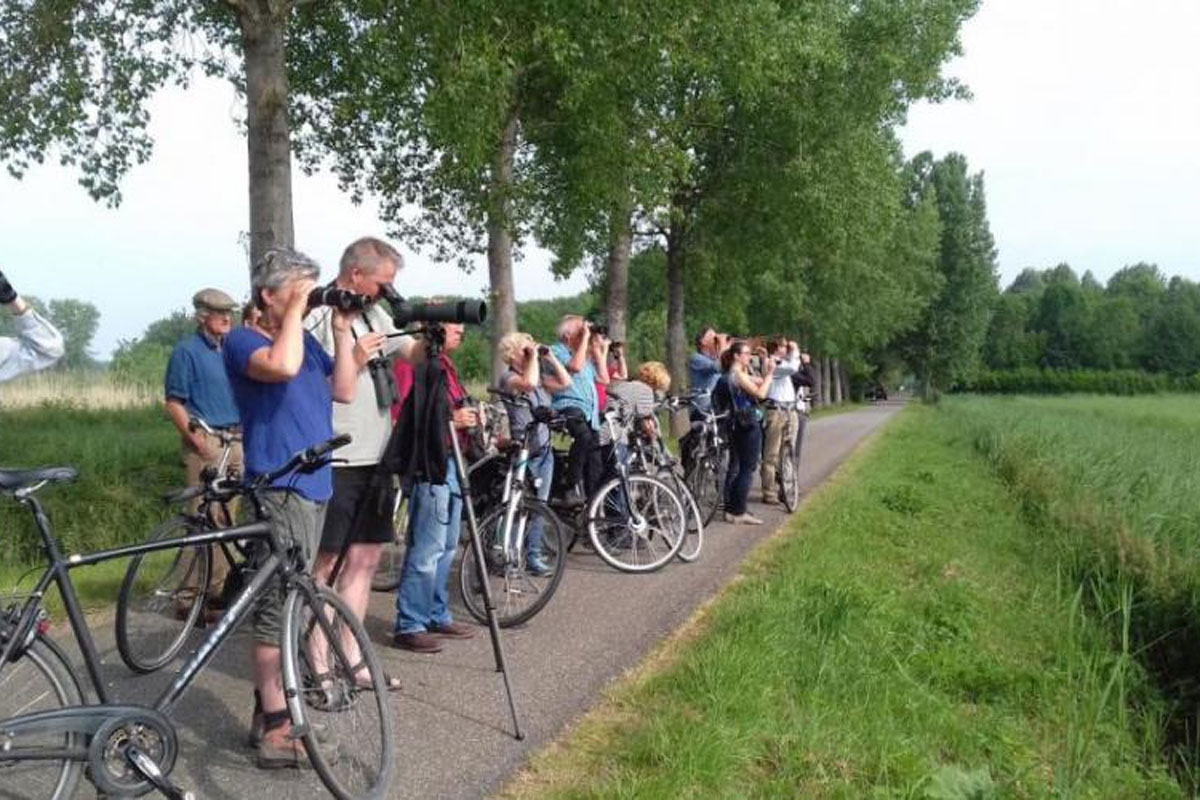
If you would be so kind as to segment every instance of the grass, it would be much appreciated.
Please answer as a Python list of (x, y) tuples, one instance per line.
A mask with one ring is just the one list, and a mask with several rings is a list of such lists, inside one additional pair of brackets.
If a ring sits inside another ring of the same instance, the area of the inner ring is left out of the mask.
[(82, 409), (140, 409), (160, 403), (162, 399), (162, 387), (127, 382), (115, 377), (111, 373), (100, 371), (80, 371), (68, 372), (46, 371), (28, 375), (0, 384), (0, 409), (27, 409), (49, 405)]
[[(733, 586), (657, 654), (651, 667), (619, 686), (558, 745), (540, 755), (502, 794), (509, 798), (911, 797), (944, 798), (1025, 797), (1183, 797), (1162, 759), (1163, 707), (1131, 650), (1131, 590), (1111, 592), (1107, 584), (1078, 582), (1064, 570), (959, 429), (935, 408), (910, 408), (808, 504), (785, 533), (757, 551)], [(1111, 626), (1128, 634), (1113, 644)]]

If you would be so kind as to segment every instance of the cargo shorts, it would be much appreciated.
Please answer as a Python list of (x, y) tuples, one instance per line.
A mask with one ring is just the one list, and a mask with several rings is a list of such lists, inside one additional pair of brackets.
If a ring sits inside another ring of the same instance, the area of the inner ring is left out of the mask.
[[(297, 548), (307, 569), (311, 568), (320, 539), (327, 504), (312, 501), (295, 492), (287, 491), (269, 491), (262, 495), (264, 509), (269, 515), (284, 548)], [(266, 588), (256, 603), (253, 614), (254, 636), (256, 643), (276, 647), (282, 646), (282, 614), (287, 590), (280, 575)], [(261, 541), (258, 562), (269, 556), (268, 542)]]

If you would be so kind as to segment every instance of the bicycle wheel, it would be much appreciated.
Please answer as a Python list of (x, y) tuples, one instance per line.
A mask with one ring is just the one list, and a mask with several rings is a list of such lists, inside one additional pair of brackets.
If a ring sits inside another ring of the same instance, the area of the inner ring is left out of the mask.
[(698, 560), (703, 544), (704, 522), (702, 513), (692, 493), (685, 482), (678, 477), (673, 471), (667, 470), (657, 476), (677, 494), (684, 509), (686, 521), (686, 533), (683, 545), (677, 553), (677, 557), (688, 564)]
[[(72, 795), (81, 773), (82, 761), (51, 758), (51, 752), (65, 748), (84, 751), (84, 741), (80, 734), (23, 732), (13, 735), (0, 734), (0, 797), (27, 800), (68, 798)], [(38, 636), (18, 660), (0, 665), (0, 732), (5, 720), (15, 716), (81, 705), (83, 700), (78, 681), (60, 650), (53, 643)], [(30, 754), (28, 759), (13, 758), (16, 752)]]
[(392, 541), (384, 545), (380, 561), (371, 583), (372, 591), (387, 592), (395, 591), (399, 586), (406, 548), (409, 514), (407, 498), (398, 493), (393, 520), (395, 534)]
[[(211, 572), (212, 556), (210, 546), (194, 546), (163, 550), (135, 556), (128, 565), (119, 594), (116, 616), (116, 640), (120, 657), (132, 671), (144, 674), (158, 669), (173, 659), (183, 647), (189, 634), (202, 612)], [(177, 516), (161, 525), (151, 533), (147, 541), (175, 538), (197, 532), (196, 522)]]
[(695, 461), (684, 480), (700, 510), (702, 520), (705, 525), (709, 524), (722, 504), (723, 482), (714, 463), (709, 458), (705, 457)]
[[(566, 566), (566, 533), (560, 520), (546, 504), (535, 500), (525, 499), (514, 516), (512, 535), (514, 542), (519, 532), (523, 534), (522, 551), (513, 558), (506, 557), (503, 547), (504, 529), (508, 506), (495, 507), (479, 524), (481, 540), (485, 551), (486, 569), (480, 570), (473, 547), (468, 543), (462, 559), (460, 574), (460, 587), (464, 603), (472, 616), (481, 623), (487, 623), (487, 614), (483, 596), (482, 579), (486, 574), (500, 627), (508, 627), (524, 623), (537, 614), (550, 600), (562, 579)], [(543, 542), (540, 554), (542, 563), (549, 570), (544, 574), (534, 574), (528, 561), (528, 538), (535, 523), (542, 526)]]
[(794, 512), (798, 506), (800, 493), (798, 472), (792, 444), (788, 442), (784, 442), (781, 447), (776, 477), (780, 492), (781, 501), (788, 512)]
[(609, 565), (626, 572), (650, 572), (660, 568), (676, 555), (683, 545), (687, 526), (686, 515), (679, 499), (663, 481), (646, 475), (633, 474), (624, 483), (621, 478), (614, 478), (602, 486), (588, 506), (588, 535), (597, 554)]
[(308, 584), (293, 588), (285, 602), (283, 637), (283, 680), (293, 724), (301, 734), (312, 765), (329, 791), (340, 800), (372, 800), (385, 796), (395, 771), (394, 708), (388, 699), (388, 687), (384, 672), (364, 627), (341, 599), (326, 587)]

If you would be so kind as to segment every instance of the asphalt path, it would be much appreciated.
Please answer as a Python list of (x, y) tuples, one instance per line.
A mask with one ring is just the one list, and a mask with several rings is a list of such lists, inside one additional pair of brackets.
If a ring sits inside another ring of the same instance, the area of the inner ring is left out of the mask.
[[(480, 627), (474, 640), (447, 642), (441, 654), (419, 655), (393, 649), (389, 644), (394, 601), (391, 595), (375, 594), (366, 623), (388, 671), (403, 682), (402, 690), (392, 694), (398, 722), (398, 770), (391, 798), (479, 798), (494, 793), (539, 748), (549, 743), (596, 701), (603, 689), (640, 661), (732, 577), (749, 550), (785, 522), (783, 513), (753, 503), (751, 510), (767, 520), (764, 526), (733, 526), (715, 522), (706, 532), (701, 558), (693, 564), (675, 563), (650, 576), (616, 573), (587, 550), (569, 555), (569, 569), (551, 603), (526, 626), (502, 633), (525, 739), (516, 740), (486, 628)], [(329, 797), (312, 771), (260, 771), (245, 743), (252, 702), (248, 631), (234, 636), (187, 692), (172, 716), (179, 728), (181, 755), (172, 778), (199, 798), (226, 800)], [(826, 479), (862, 442), (901, 408), (899, 403), (884, 403), (815, 420), (808, 425), (800, 474), (805, 494)], [(125, 669), (115, 649), (111, 623), (102, 617), (94, 620), (106, 676), (114, 701), (151, 704), (171, 675), (133, 676)], [(76, 796), (93, 796), (94, 790), (84, 781)], [(70, 634), (58, 629), (55, 637), (66, 645)], [(470, 620), (464, 609), (457, 619)]]

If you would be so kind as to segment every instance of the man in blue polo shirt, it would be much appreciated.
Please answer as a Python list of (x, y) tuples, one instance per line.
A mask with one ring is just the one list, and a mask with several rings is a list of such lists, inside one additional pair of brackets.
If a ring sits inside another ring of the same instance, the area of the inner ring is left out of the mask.
[[(591, 327), (582, 316), (568, 315), (562, 318), (557, 328), (558, 341), (551, 349), (557, 359), (565, 365), (571, 377), (571, 384), (552, 394), (552, 407), (564, 417), (572, 443), (568, 456), (568, 482), (571, 488), (567, 499), (569, 503), (582, 505), (586, 496), (590, 496), (598, 486), (603, 475), (603, 466), (598, 448), (601, 423), (597, 383), (607, 385), (609, 381), (607, 367), (609, 345), (605, 337), (592, 335)], [(578, 491), (582, 482), (583, 495)]]
[[(190, 430), (189, 419), (195, 416), (216, 431), (236, 433), (239, 425), (239, 415), (227, 374), (222, 350), (225, 338), (232, 328), (232, 317), (236, 304), (230, 296), (218, 289), (206, 288), (192, 296), (197, 330), (177, 344), (171, 355), (165, 377), (165, 405), (168, 415), (180, 434), (187, 486), (196, 486), (200, 481), (201, 471), (208, 466), (219, 467), (223, 452), (220, 438), (201, 429)], [(221, 548), (214, 548), (208, 602), (210, 608), (219, 598), (230, 567)], [(243, 464), (242, 444), (234, 442), (226, 466), (241, 472)]]

